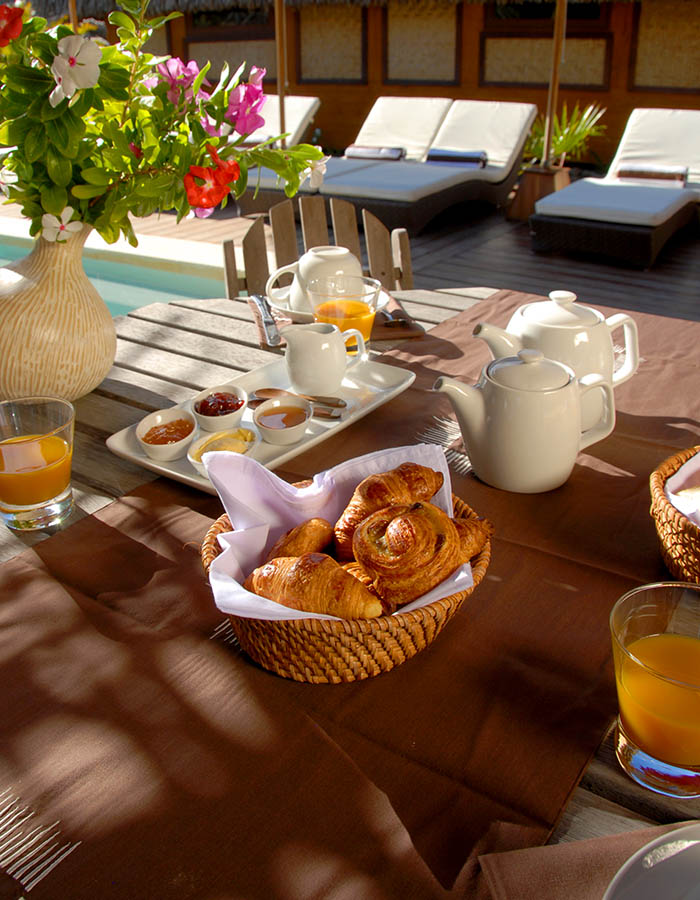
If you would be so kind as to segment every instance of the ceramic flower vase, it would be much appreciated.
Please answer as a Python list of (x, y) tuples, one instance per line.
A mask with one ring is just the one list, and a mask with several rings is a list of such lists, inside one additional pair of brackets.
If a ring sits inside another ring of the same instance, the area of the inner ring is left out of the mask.
[(19, 396), (48, 395), (74, 400), (88, 393), (101, 382), (113, 364), (116, 351), (116, 334), (113, 320), (106, 305), (85, 273), (82, 262), (82, 250), (91, 228), (86, 226), (63, 242), (51, 242), (40, 236), (29, 255), (0, 269), (0, 400)]

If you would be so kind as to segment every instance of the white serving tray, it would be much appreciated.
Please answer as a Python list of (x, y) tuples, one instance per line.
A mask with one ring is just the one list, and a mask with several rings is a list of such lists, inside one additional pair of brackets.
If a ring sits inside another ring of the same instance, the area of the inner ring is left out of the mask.
[[(249, 454), (272, 471), (279, 466), (361, 418), (406, 390), (415, 379), (415, 373), (386, 364), (365, 360), (349, 368), (340, 389), (334, 393), (348, 403), (340, 419), (311, 418), (303, 439), (293, 445), (281, 446), (260, 441)], [(135, 436), (135, 424), (110, 436), (106, 442), (108, 448), (117, 455), (145, 468), (210, 493), (216, 493), (210, 481), (197, 473), (185, 456), (171, 462), (161, 462), (148, 457), (142, 450)], [(257, 388), (272, 387), (290, 389), (285, 359), (281, 358), (247, 373), (232, 378), (225, 384), (235, 384), (252, 394)], [(255, 430), (251, 409), (247, 408), (239, 425)], [(191, 406), (191, 400), (177, 405), (185, 410)], [(194, 440), (201, 434), (196, 428)], [(193, 397), (200, 392), (193, 392)]]

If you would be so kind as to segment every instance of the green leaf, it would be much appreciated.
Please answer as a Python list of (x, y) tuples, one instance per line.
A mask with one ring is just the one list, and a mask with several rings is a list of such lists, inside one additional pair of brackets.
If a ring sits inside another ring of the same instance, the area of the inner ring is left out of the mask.
[(109, 63), (102, 63), (100, 66), (99, 86), (112, 97), (119, 100), (127, 100), (129, 96), (127, 88), (128, 88), (130, 79), (129, 72), (119, 66)]
[(47, 90), (54, 84), (53, 78), (40, 69), (22, 65), (14, 64), (7, 67), (4, 73), (4, 82), (15, 89), (24, 92), (37, 92)]
[(136, 25), (133, 19), (123, 12), (118, 11), (114, 11), (109, 14), (108, 19), (109, 22), (114, 25), (125, 29), (129, 34), (134, 35), (136, 32)]
[(47, 136), (43, 126), (39, 125), (31, 129), (27, 134), (25, 138), (24, 145), (25, 156), (29, 162), (34, 162), (38, 160), (45, 154), (48, 144)]
[(46, 166), (49, 177), (54, 184), (64, 188), (69, 184), (72, 178), (72, 166), (71, 162), (55, 150), (52, 146), (48, 146), (46, 156)]
[(55, 185), (50, 187), (44, 188), (41, 192), (41, 204), (45, 212), (59, 216), (68, 204), (68, 197), (66, 189)]
[(103, 186), (88, 184), (79, 184), (73, 186), (71, 189), (71, 194), (79, 199), (90, 199), (104, 194), (105, 187)]
[(91, 185), (99, 185), (104, 187), (110, 183), (112, 179), (108, 172), (101, 168), (97, 167), (92, 167), (88, 168), (82, 169), (81, 176), (85, 182)]

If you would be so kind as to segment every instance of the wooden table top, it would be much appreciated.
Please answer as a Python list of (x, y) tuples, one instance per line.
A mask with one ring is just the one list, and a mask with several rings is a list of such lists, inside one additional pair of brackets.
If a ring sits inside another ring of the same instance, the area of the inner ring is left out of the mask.
[[(103, 383), (89, 395), (76, 402), (77, 420), (72, 483), (77, 507), (70, 521), (86, 516), (158, 475), (113, 455), (104, 444), (108, 436), (140, 420), (148, 412), (187, 400), (196, 392), (279, 358), (277, 354), (261, 350), (249, 307), (244, 300), (214, 299), (150, 305), (116, 320), (118, 343), (116, 363)], [(587, 769), (550, 841), (556, 843), (612, 834), (664, 823), (700, 818), (700, 801), (679, 802), (641, 789), (622, 773), (615, 758), (612, 739), (608, 734)], [(410, 314), (427, 329), (497, 292), (495, 288), (480, 287), (426, 291), (409, 291), (395, 294)], [(0, 530), (0, 561), (10, 558), (48, 535), (42, 534), (16, 536), (4, 528)], [(391, 347), (386, 341), (374, 347), (380, 352)]]

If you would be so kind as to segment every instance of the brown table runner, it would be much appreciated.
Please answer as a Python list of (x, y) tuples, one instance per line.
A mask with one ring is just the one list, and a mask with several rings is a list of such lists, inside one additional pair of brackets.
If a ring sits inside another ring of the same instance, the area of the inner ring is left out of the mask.
[[(698, 441), (698, 372), (684, 360), (681, 345), (699, 326), (637, 315), (644, 363), (636, 377), (617, 392), (621, 420), (615, 435), (581, 455), (571, 481), (556, 491), (532, 497), (499, 492), (468, 476), (454, 476), (453, 490), (496, 524), (497, 536), (488, 577), (431, 647), (387, 675), (352, 685), (314, 686), (289, 682), (258, 669), (228, 645), (206, 638), (219, 618), (199, 568), (198, 545), (219, 501), (171, 483), (150, 485), (0, 567), (0, 663), (2, 670), (0, 790), (7, 785), (43, 823), (58, 819), (64, 840), (80, 844), (32, 890), (32, 898), (238, 898), (478, 896), (478, 854), (535, 846), (546, 840), (615, 711), (607, 622), (610, 605), (631, 584), (663, 575), (648, 513), (648, 473), (669, 451)], [(501, 323), (524, 297), (504, 294), (443, 324), (385, 359), (418, 371), (416, 385), (386, 406), (290, 463), (289, 476), (296, 479), (367, 450), (412, 442), (439, 415), (450, 414), (442, 396), (428, 392), (438, 371), (473, 377), (487, 358), (486, 348), (469, 336), (476, 320)], [(685, 402), (674, 385), (693, 386)]]

